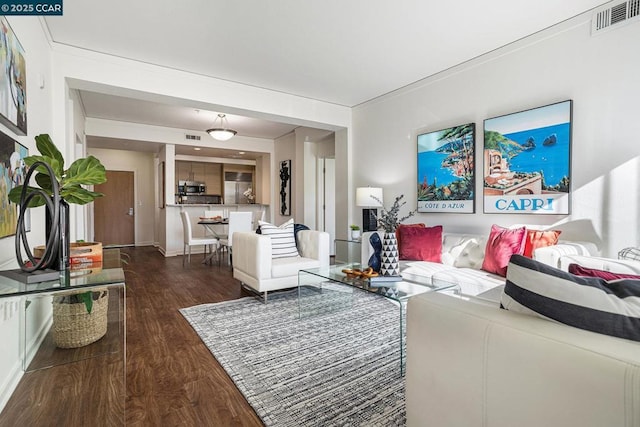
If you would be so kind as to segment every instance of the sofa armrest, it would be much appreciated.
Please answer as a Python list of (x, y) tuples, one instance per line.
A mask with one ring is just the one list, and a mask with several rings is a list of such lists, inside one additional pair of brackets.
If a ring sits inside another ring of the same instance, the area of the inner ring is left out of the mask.
[(560, 268), (560, 259), (564, 256), (571, 255), (594, 256), (598, 256), (599, 252), (596, 245), (591, 242), (573, 242), (565, 241), (552, 246), (538, 248), (533, 253), (533, 259), (556, 268)]
[(271, 278), (272, 258), (271, 238), (269, 236), (257, 234), (252, 232), (235, 232), (233, 238), (233, 267), (257, 279)]
[(407, 426), (513, 426), (528, 427), (548, 425), (594, 426), (615, 425), (634, 425), (640, 412), (640, 343), (578, 329), (533, 316), (528, 316), (464, 300), (432, 291), (409, 299), (407, 310), (407, 355), (406, 388)]
[(570, 264), (574, 263), (586, 268), (606, 271), (621, 274), (631, 274), (640, 275), (640, 261), (626, 260), (621, 260), (610, 258), (576, 255), (568, 255), (560, 258), (559, 263), (559, 268), (567, 272)]
[(328, 267), (330, 262), (330, 237), (329, 233), (313, 230), (302, 230), (297, 233), (297, 245), (299, 254), (303, 257), (313, 259), (319, 260), (320, 264), (320, 267)]

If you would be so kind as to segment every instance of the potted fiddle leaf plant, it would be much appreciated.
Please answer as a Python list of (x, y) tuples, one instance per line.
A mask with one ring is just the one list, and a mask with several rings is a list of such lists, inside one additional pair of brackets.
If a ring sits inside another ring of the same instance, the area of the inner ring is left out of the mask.
[[(36, 146), (40, 154), (26, 157), (24, 161), (29, 168), (35, 167), (35, 182), (39, 187), (32, 186), (27, 182), (12, 189), (7, 197), (12, 202), (22, 206), (27, 199), (26, 207), (32, 208), (55, 203), (54, 194), (58, 193), (60, 205), (59, 209), (65, 213), (60, 216), (64, 221), (66, 239), (52, 246), (54, 255), (45, 254), (42, 258), (58, 259), (59, 255), (55, 252), (70, 254), (68, 233), (69, 227), (68, 203), (82, 205), (92, 202), (103, 194), (88, 189), (82, 186), (106, 183), (106, 170), (102, 163), (93, 156), (77, 159), (66, 169), (63, 155), (55, 145), (48, 134), (42, 134), (35, 137)], [(57, 295), (53, 299), (53, 325), (54, 339), (59, 347), (67, 348), (80, 347), (98, 340), (106, 334), (108, 292), (104, 290), (73, 292)], [(49, 240), (49, 229), (54, 225), (47, 208), (47, 240)], [(40, 262), (35, 259), (27, 247), (27, 254), (32, 265), (39, 266)], [(60, 269), (68, 268), (68, 257), (64, 264), (58, 264)], [(17, 250), (18, 262), (22, 262)], [(61, 244), (68, 245), (62, 249)]]
[[(60, 196), (68, 203), (83, 205), (91, 202), (104, 194), (91, 191), (81, 186), (106, 183), (106, 169), (99, 160), (93, 156), (75, 160), (68, 169), (64, 168), (64, 159), (61, 153), (55, 145), (48, 134), (42, 134), (35, 137), (36, 146), (41, 155), (27, 156), (24, 160), (25, 164), (29, 167), (38, 162), (48, 164), (53, 171), (59, 187)], [(40, 189), (44, 190), (49, 196), (53, 196), (53, 184), (45, 166), (38, 165), (35, 179)], [(8, 198), (12, 203), (20, 204), (23, 185), (28, 185), (27, 194), (37, 189), (26, 184), (14, 187), (10, 192)], [(36, 207), (45, 205), (45, 200), (40, 196), (35, 196), (29, 203), (28, 207)]]

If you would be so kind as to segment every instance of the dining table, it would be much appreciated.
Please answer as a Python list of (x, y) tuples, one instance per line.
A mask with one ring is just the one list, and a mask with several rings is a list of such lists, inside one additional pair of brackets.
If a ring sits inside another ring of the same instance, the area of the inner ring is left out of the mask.
[[(205, 232), (214, 237), (218, 239), (226, 238), (226, 235), (218, 232), (218, 226), (223, 226), (228, 225), (228, 218), (219, 218), (199, 217), (198, 224), (203, 226), (205, 228)], [(218, 255), (218, 251), (216, 247), (216, 250), (211, 252), (202, 262), (205, 263), (212, 263), (214, 255)], [(218, 262), (220, 259), (218, 256)]]

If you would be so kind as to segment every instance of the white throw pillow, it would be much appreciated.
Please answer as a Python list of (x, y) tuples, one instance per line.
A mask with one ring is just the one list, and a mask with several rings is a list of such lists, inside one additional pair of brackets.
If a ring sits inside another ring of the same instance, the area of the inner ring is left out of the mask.
[(467, 240), (453, 248), (452, 248), (451, 252), (454, 257), (453, 266), (459, 268), (466, 268), (481, 269), (484, 258), (484, 248), (479, 241), (479, 239), (473, 238)]
[(272, 258), (274, 259), (278, 258), (295, 257), (299, 256), (295, 241), (294, 230), (294, 220), (291, 219), (279, 226), (276, 226), (267, 222), (259, 221), (260, 230), (262, 235), (267, 235), (271, 237), (272, 253)]

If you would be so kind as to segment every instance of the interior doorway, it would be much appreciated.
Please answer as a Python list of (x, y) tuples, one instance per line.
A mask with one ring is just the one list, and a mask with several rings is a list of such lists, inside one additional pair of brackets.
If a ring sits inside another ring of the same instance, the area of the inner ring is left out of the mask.
[(94, 235), (96, 241), (102, 242), (103, 246), (109, 245), (122, 246), (135, 246), (135, 234), (134, 185), (134, 172), (128, 171), (106, 171), (107, 183), (94, 186), (94, 191), (103, 193), (104, 197), (97, 198), (94, 202)]
[(317, 202), (318, 210), (318, 230), (330, 233), (330, 255), (335, 255), (335, 246), (334, 242), (336, 233), (335, 228), (335, 159), (327, 158), (320, 158), (318, 161), (318, 168), (317, 192), (318, 198)]

